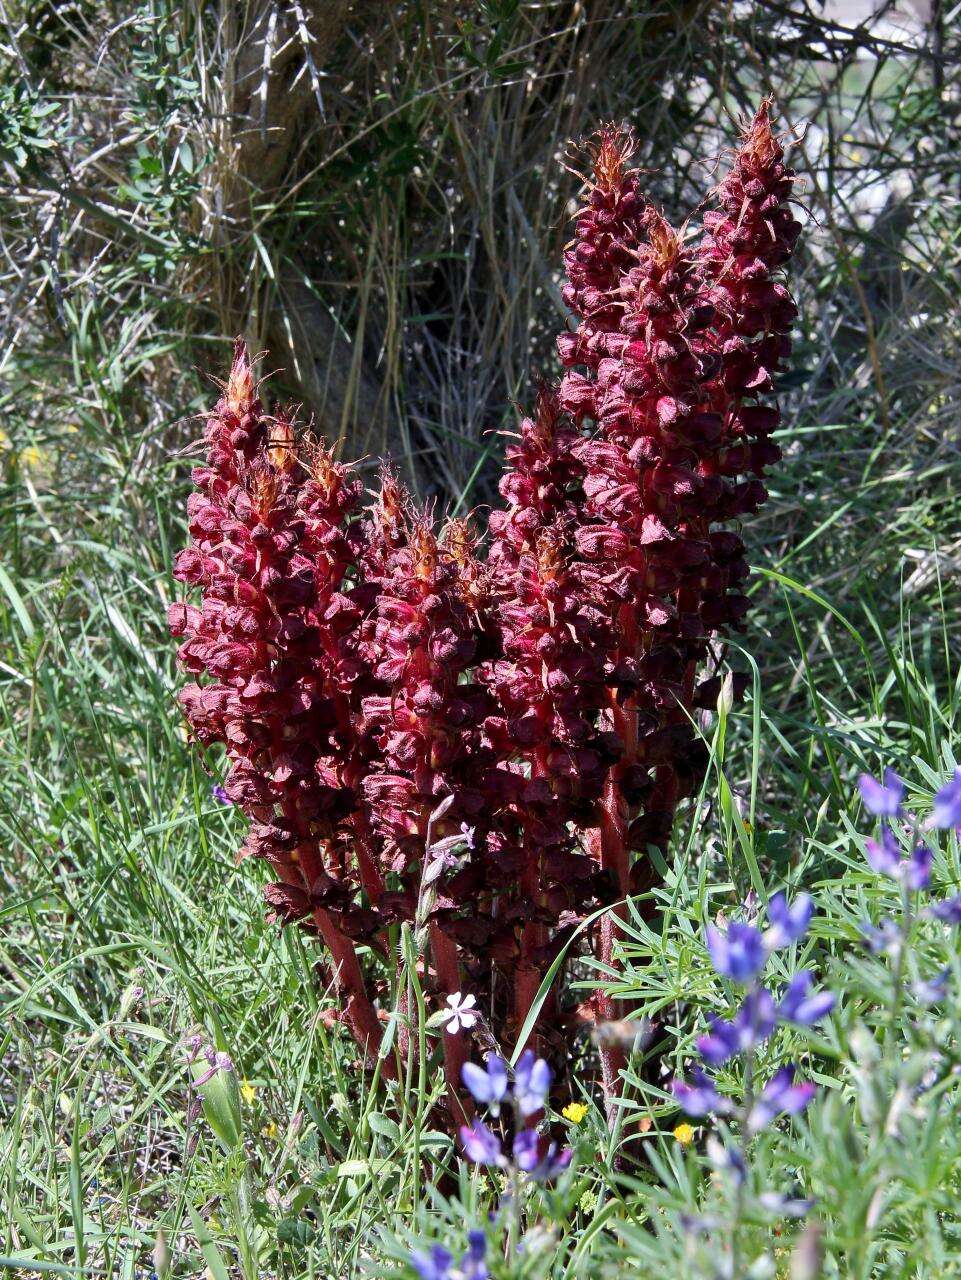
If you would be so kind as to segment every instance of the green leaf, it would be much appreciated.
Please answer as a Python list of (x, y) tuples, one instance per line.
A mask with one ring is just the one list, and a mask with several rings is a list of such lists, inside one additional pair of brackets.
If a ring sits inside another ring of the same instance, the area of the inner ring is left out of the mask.
[(399, 1144), (401, 1139), (400, 1129), (396, 1122), (379, 1112), (374, 1112), (368, 1118), (369, 1127), (376, 1133), (386, 1137), (392, 1141)]
[(230, 1274), (220, 1251), (214, 1242), (206, 1225), (192, 1206), (187, 1206), (195, 1235), (202, 1254), (214, 1280), (231, 1280)]

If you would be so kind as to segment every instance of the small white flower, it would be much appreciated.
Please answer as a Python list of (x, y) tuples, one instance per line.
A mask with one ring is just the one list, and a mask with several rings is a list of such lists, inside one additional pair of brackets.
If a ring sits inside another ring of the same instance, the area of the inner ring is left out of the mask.
[(463, 996), (459, 991), (448, 996), (446, 1002), (449, 1007), (441, 1012), (441, 1016), (446, 1024), (447, 1033), (455, 1034), (462, 1028), (466, 1030), (472, 1027), (479, 1017), (479, 1013), (473, 1008), (477, 1001), (473, 993)]

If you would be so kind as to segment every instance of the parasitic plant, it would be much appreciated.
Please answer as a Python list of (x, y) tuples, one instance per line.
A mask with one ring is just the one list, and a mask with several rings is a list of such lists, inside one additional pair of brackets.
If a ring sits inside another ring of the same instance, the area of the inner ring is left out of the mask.
[[(642, 194), (627, 132), (607, 126), (592, 149), (593, 172), (565, 261), (573, 326), (557, 340), (564, 378), (541, 389), (507, 454), (499, 507), (481, 540), (463, 518), (436, 527), (388, 468), (366, 508), (358, 476), (321, 442), (297, 437), (289, 414), (266, 415), (242, 344), (205, 432), (208, 454), (188, 506), (191, 546), (177, 557), (176, 576), (199, 592), (199, 604), (174, 603), (168, 615), (190, 682), (179, 698), (197, 741), (224, 747), (229, 767), (224, 791), (251, 824), (242, 853), (266, 861), (274, 876), (264, 893), (274, 917), (315, 931), (329, 951), (345, 1020), (368, 1059), (378, 1055), (400, 927), (415, 926), (422, 979), (435, 1004), (447, 1001), (448, 1030), (442, 1033), (452, 1123), (472, 1117), (472, 1101), (459, 1087), (470, 1027), (512, 1052), (526, 1024), (539, 1051), (563, 1067), (566, 1023), (573, 1015), (560, 976), (537, 1006), (546, 973), (591, 912), (609, 908), (590, 942), (600, 963), (612, 966), (623, 900), (656, 880), (648, 848), (667, 844), (677, 805), (698, 782), (706, 757), (693, 724), (719, 693), (714, 642), (744, 617), (747, 567), (738, 524), (764, 501), (763, 472), (779, 458), (774, 380), (787, 354), (795, 308), (779, 276), (800, 231), (790, 207), (793, 182), (764, 103), (754, 118), (696, 233), (673, 228)], [(388, 1079), (415, 1049), (405, 1026), (406, 995), (398, 991), (402, 1028), (380, 1067)], [(624, 1055), (609, 1039), (601, 1053), (605, 1090), (613, 1097)], [(586, 1012), (600, 1022), (615, 1014), (611, 1000), (599, 995)]]

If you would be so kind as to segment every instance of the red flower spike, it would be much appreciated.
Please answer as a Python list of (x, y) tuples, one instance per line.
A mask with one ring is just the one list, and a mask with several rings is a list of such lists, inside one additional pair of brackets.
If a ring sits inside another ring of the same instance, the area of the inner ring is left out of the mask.
[(376, 1012), (368, 1000), (350, 934), (366, 937), (374, 924), (354, 911), (356, 870), (344, 857), (337, 832), (356, 806), (353, 791), (342, 782), (339, 756), (351, 746), (341, 738), (337, 686), (331, 679), (330, 651), (337, 641), (328, 636), (319, 616), (344, 566), (317, 556), (317, 534), (303, 508), (317, 516), (317, 498), (295, 452), (293, 424), (283, 415), (268, 421), (256, 397), (246, 355), (239, 347), (225, 392), (207, 424), (208, 466), (195, 472), (200, 488), (188, 505), (193, 546), (178, 556), (174, 575), (202, 591), (202, 608), (174, 604), (168, 613), (172, 632), (185, 638), (178, 656), (188, 671), (213, 677), (213, 683), (186, 685), (179, 701), (199, 741), (224, 744), (230, 765), (225, 791), (253, 822), (243, 853), (266, 860), (280, 879), (265, 892), (275, 916), (283, 921), (309, 919), (330, 948), (346, 1000), (346, 1015), (361, 1046), (375, 1052), (381, 1034)]
[(407, 917), (412, 917), (428, 819), (443, 798), (452, 793), (456, 798), (435, 838), (454, 832), (481, 807), (482, 798), (464, 790), (462, 766), (476, 749), (481, 703), (473, 687), (460, 681), (474, 658), (475, 642), (455, 560), (440, 546), (427, 515), (412, 516), (407, 541), (391, 553), (389, 566), (382, 579), (373, 617), (366, 624), (365, 656), (375, 677), (390, 692), (365, 699), (363, 708), (368, 727), (375, 730), (380, 757), (364, 781), (375, 828), (383, 838), (386, 868), (412, 887)]
[[(406, 541), (386, 555), (374, 614), (366, 629), (365, 653), (374, 675), (388, 691), (364, 700), (363, 710), (380, 754), (362, 783), (373, 826), (382, 841), (384, 873), (396, 876), (400, 887), (393, 899), (400, 919), (414, 919), (427, 853), (428, 830), (434, 842), (457, 833), (463, 824), (476, 820), (484, 806), (484, 795), (477, 789), (476, 769), (480, 746), (479, 724), (488, 702), (482, 692), (463, 678), (474, 658), (476, 645), (468, 603), (472, 583), (465, 578), (464, 547), (454, 538), (461, 563), (438, 541), (427, 514), (409, 516)], [(429, 931), (436, 977), (441, 990), (450, 995), (462, 989), (462, 970), (456, 945), (448, 932), (444, 916), (457, 910), (442, 894)], [(457, 1092), (466, 1049), (463, 1037), (444, 1036), (444, 1048), (451, 1109), (460, 1118), (465, 1111)], [(436, 809), (446, 798), (452, 798), (441, 820), (431, 821)]]
[(593, 166), (586, 204), (577, 217), (575, 244), (564, 254), (567, 282), (562, 291), (565, 303), (580, 320), (576, 333), (565, 333), (557, 339), (562, 365), (585, 364), (594, 369), (605, 356), (616, 356), (624, 345), (620, 327), (621, 309), (617, 291), (623, 275), (634, 265), (637, 246), (642, 238), (642, 221), (647, 202), (640, 188), (640, 174), (629, 166), (635, 143), (631, 132), (614, 125), (603, 126), (587, 147)]
[[(290, 417), (264, 415), (245, 349), (238, 343), (227, 384), (204, 429), (209, 453), (188, 504), (191, 545), (177, 557), (176, 574), (201, 596), (169, 610), (183, 666), (197, 678), (180, 698), (198, 741), (224, 745), (230, 767), (226, 791), (251, 822), (243, 852), (269, 862), (277, 879), (264, 891), (272, 916), (318, 932), (331, 954), (348, 1023), (368, 1054), (380, 1043), (380, 1025), (356, 954), (359, 941), (389, 955), (387, 926), (419, 918), (428, 926), (434, 999), (469, 988), (496, 1040), (509, 1052), (553, 958), (596, 905), (612, 906), (595, 942), (598, 959), (613, 964), (618, 901), (651, 885), (654, 864), (637, 856), (669, 839), (676, 805), (696, 784), (704, 765), (691, 717), (717, 700), (719, 677), (697, 678), (713, 637), (739, 625), (746, 609), (744, 546), (732, 523), (764, 503), (763, 472), (780, 454), (770, 438), (781, 418), (771, 390), (788, 350), (794, 305), (778, 277), (800, 230), (789, 207), (793, 183), (764, 103), (745, 135), (695, 249), (643, 200), (627, 133), (606, 126), (593, 143), (593, 179), (565, 260), (575, 329), (558, 339), (565, 374), (558, 388), (543, 387), (510, 448), (485, 563), (467, 520), (451, 520), (439, 535), (388, 468), (371, 509), (359, 512), (360, 484), (320, 441), (297, 444)], [(461, 1119), (469, 1105), (457, 1090), (468, 1047), (465, 1030), (443, 1034), (451, 1119)], [(558, 981), (536, 1020), (536, 1042), (561, 1063), (566, 1056)], [(624, 1055), (609, 1038), (600, 1052), (606, 1092), (613, 1099)], [(612, 1002), (599, 997), (594, 1011), (605, 1020), (616, 1016)], [(414, 1050), (403, 1028), (395, 1044), (402, 1057)]]
[[(723, 212), (704, 215), (709, 236), (695, 257), (660, 216), (649, 209), (643, 217), (649, 240), (619, 280), (622, 311), (612, 334), (613, 307), (604, 309), (601, 340), (580, 291), (569, 295), (582, 316), (576, 348), (565, 337), (567, 362), (587, 365), (588, 376), (571, 371), (561, 384), (560, 403), (579, 421), (594, 419), (600, 437), (579, 444), (588, 517), (574, 532), (591, 583), (617, 622), (617, 644), (611, 655), (610, 723), (624, 747), (605, 788), (599, 846), (601, 862), (616, 874), (621, 893), (641, 885), (630, 867), (632, 852), (668, 839), (676, 803), (697, 781), (700, 754), (689, 726), (697, 664), (705, 657), (709, 635), (739, 622), (747, 602), (737, 589), (747, 574), (741, 542), (713, 526), (757, 508), (766, 495), (760, 481), (736, 479), (745, 472), (757, 474), (780, 455), (766, 437), (779, 418), (776, 411), (755, 401), (770, 390), (772, 374), (787, 348), (782, 334), (793, 318), (793, 303), (769, 274), (789, 256), (799, 228), (785, 205), (793, 183), (771, 134), (766, 105), (755, 120), (719, 193)], [(640, 806), (631, 792), (644, 771), (652, 783)], [(609, 962), (615, 925), (606, 923), (600, 958)], [(619, 1064), (605, 1061), (607, 1084)]]
[(506, 449), (506, 469), (498, 488), (507, 505), (505, 509), (491, 511), (488, 528), (492, 536), (489, 560), (496, 574), (504, 568), (513, 569), (522, 553), (533, 551), (541, 530), (571, 519), (582, 469), (574, 452), (578, 436), (569, 419), (561, 410), (556, 389), (544, 384), (539, 389), (533, 415), (521, 421), (518, 441)]
[(572, 827), (590, 820), (610, 762), (609, 746), (597, 728), (598, 713), (606, 698), (602, 670), (607, 646), (603, 616), (590, 607), (568, 561), (561, 525), (540, 529), (533, 549), (520, 555), (514, 574), (498, 578), (501, 594), (497, 614), (504, 657), (485, 668), (485, 677), (503, 712), (486, 723), (489, 738), (526, 763), (529, 781), (519, 789), (514, 806), (520, 846), (519, 937), (514, 968), (514, 1021), (518, 1032), (531, 1008), (552, 953), (564, 941), (559, 929), (562, 917), (568, 930), (593, 907), (596, 886), (589, 860), (575, 857)]

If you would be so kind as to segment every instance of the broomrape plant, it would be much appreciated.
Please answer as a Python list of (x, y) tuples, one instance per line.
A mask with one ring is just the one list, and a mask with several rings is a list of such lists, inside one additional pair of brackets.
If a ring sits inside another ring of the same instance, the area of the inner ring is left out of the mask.
[[(357, 471), (282, 413), (266, 414), (243, 343), (204, 430), (208, 453), (188, 505), (191, 544), (177, 559), (176, 576), (199, 594), (197, 603), (175, 603), (168, 614), (190, 682), (179, 698), (197, 742), (224, 747), (230, 769), (217, 796), (240, 808), (250, 825), (241, 854), (264, 860), (274, 875), (264, 894), (273, 917), (316, 933), (330, 954), (345, 1021), (369, 1060), (379, 1056), (392, 965), (361, 964), (358, 947), (389, 963), (403, 929), (415, 929), (427, 999), (447, 1007), (443, 1045), (452, 1123), (472, 1120), (473, 1100), (460, 1087), (471, 1032), (519, 1053), (522, 1027), (532, 1026), (531, 1046), (558, 1068), (565, 1060), (570, 1009), (561, 966), (546, 995), (541, 989), (553, 962), (587, 940), (604, 966), (613, 965), (621, 903), (657, 879), (648, 848), (667, 844), (677, 804), (697, 785), (706, 761), (693, 721), (719, 694), (713, 641), (744, 619), (747, 564), (736, 524), (764, 502), (763, 469), (777, 461), (775, 379), (788, 353), (794, 306), (779, 276), (801, 229), (790, 208), (793, 181), (764, 102), (746, 132), (699, 228), (674, 229), (643, 195), (627, 132), (605, 126), (593, 142), (592, 172), (565, 265), (573, 327), (557, 339), (564, 377), (543, 387), (508, 452), (501, 497), (483, 540), (465, 519), (436, 523), (385, 466), (375, 498), (366, 507)], [(417, 1051), (404, 1027), (379, 1065), (387, 1080)], [(614, 1095), (625, 1052), (612, 1040), (601, 1051), (605, 1088)], [(733, 978), (736, 952), (755, 945), (732, 929), (723, 944)], [(600, 994), (580, 1016), (610, 1020), (613, 1003)], [(411, 1017), (408, 988), (397, 974), (401, 1014)], [(580, 928), (593, 912), (604, 916), (592, 931)]]

